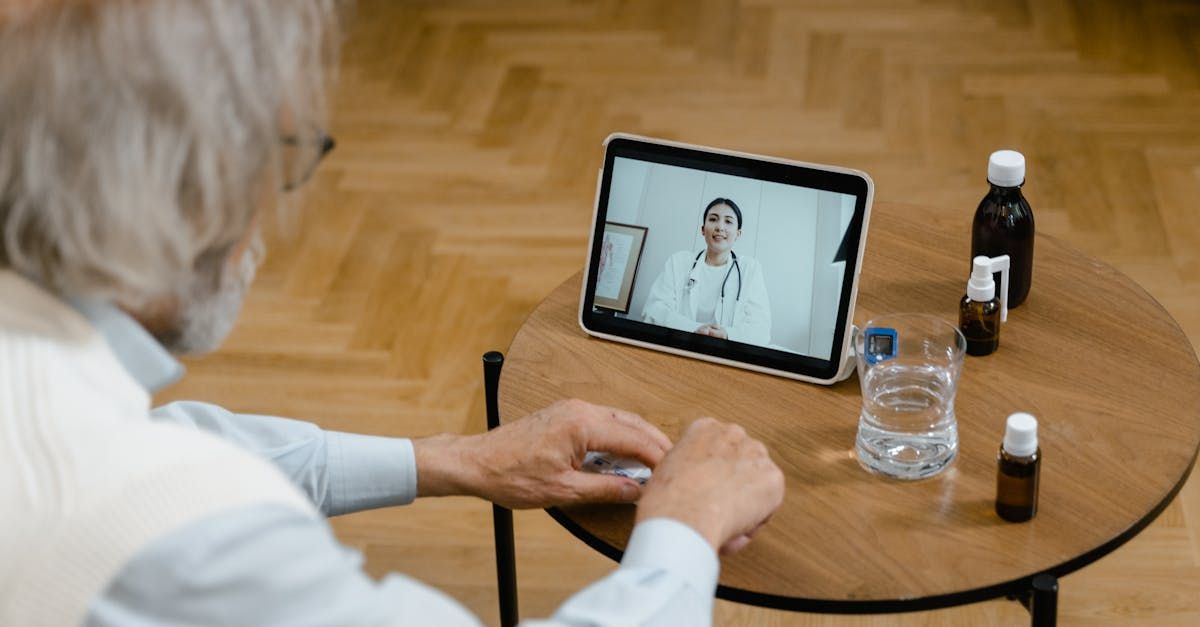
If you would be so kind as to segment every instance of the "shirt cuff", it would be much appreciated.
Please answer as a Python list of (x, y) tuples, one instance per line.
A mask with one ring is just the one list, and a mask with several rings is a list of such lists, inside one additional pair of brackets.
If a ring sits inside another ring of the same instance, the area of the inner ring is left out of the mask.
[(326, 432), (326, 440), (330, 456), (329, 482), (330, 494), (330, 516), (377, 508), (411, 503), (417, 496), (417, 473), (412, 440), (341, 432)]
[(719, 559), (709, 543), (688, 525), (669, 518), (654, 518), (640, 522), (633, 531), (621, 562), (621, 567), (640, 567), (666, 570), (681, 578), (702, 594), (711, 596), (715, 594), (719, 572)]

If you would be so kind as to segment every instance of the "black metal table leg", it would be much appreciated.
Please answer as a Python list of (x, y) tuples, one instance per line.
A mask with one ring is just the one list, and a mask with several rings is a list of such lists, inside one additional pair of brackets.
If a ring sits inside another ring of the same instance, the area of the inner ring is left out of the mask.
[[(500, 620), (501, 627), (515, 627), (518, 622), (518, 614), (513, 523), (511, 510), (493, 503), (493, 519)], [(491, 351), (483, 355), (485, 394), (488, 430), (496, 428), (500, 425), (498, 405), (498, 390), (500, 375), (504, 360), (503, 353)]]
[(1020, 596), (1010, 595), (1009, 599), (1018, 600), (1030, 613), (1032, 627), (1055, 627), (1057, 618), (1058, 579), (1054, 576), (1049, 574), (1040, 574), (1031, 579), (1027, 590), (1023, 591)]
[(1031, 583), (1031, 588), (1029, 609), (1031, 616), (1031, 627), (1055, 627), (1057, 614), (1058, 584), (1057, 578), (1048, 574), (1043, 574), (1034, 577)]

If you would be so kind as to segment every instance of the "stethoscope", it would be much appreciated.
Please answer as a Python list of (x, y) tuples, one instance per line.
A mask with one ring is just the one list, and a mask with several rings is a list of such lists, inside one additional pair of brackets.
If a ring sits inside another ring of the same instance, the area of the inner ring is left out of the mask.
[[(730, 250), (732, 258), (732, 264), (723, 280), (720, 293), (720, 300), (723, 301), (725, 294), (725, 288), (730, 276), (735, 268), (738, 272), (738, 286), (735, 298), (735, 303), (740, 299), (740, 295), (742, 284), (742, 275), (735, 251)], [(685, 288), (690, 292), (696, 280), (690, 276), (700, 259), (707, 251), (702, 249), (697, 255), (693, 262), (689, 271), (689, 278)]]

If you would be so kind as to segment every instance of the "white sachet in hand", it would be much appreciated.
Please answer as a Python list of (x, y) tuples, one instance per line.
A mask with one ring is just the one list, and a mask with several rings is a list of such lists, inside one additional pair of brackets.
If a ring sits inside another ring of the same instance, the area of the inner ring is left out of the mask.
[(582, 467), (584, 471), (620, 476), (632, 479), (641, 485), (645, 485), (652, 475), (652, 471), (642, 463), (634, 459), (617, 457), (609, 453), (590, 451), (585, 456)]

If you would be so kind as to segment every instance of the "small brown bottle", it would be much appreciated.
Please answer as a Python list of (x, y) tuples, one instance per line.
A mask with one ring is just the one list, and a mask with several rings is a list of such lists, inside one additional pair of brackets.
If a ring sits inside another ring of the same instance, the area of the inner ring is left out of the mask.
[[(1007, 319), (1007, 300), (1009, 268), (1009, 259), (1006, 254), (993, 258), (981, 256), (974, 258), (972, 273), (964, 296), (959, 305), (959, 327), (967, 342), (967, 354), (974, 356), (984, 356), (992, 353), (998, 348), (1001, 323)], [(1002, 288), (998, 299), (993, 272), (1001, 272)]]
[(998, 457), (997, 490), (995, 508), (998, 515), (1009, 522), (1022, 522), (1030, 520), (1036, 514), (1037, 508), (1041, 455), (1037, 435), (1037, 421), (1032, 415), (1025, 413), (1014, 413), (1008, 417), (1003, 441)]

